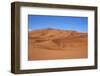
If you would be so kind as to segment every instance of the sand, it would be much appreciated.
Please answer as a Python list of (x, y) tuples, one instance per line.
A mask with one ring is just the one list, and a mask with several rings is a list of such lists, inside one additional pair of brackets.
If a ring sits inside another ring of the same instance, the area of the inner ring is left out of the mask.
[(87, 58), (88, 56), (88, 52), (87, 48), (88, 50), (87, 45), (88, 45), (87, 41), (88, 37), (87, 33), (83, 33), (75, 31), (70, 30), (66, 30), (52, 29), (50, 28), (48, 29), (34, 30), (30, 32), (29, 31), (28, 42), (29, 43), (28, 50), (28, 60), (46, 60), (61, 59), (70, 59), (83, 58)]

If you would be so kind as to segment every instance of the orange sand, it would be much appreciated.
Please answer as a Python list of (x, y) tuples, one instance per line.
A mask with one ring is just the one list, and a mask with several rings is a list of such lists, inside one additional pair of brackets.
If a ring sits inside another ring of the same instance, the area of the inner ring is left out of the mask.
[(43, 29), (41, 30), (35, 30), (31, 32), (29, 32), (29, 41), (28, 56), (28, 60), (45, 60), (60, 59), (67, 59), (82, 58), (87, 58), (88, 53), (86, 52), (88, 52), (87, 47), (87, 33), (82, 33), (74, 31), (65, 30), (51, 29)]

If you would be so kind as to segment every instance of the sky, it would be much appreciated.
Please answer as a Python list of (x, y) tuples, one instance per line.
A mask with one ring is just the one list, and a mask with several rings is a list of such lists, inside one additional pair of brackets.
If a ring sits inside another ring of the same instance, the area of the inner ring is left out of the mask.
[(69, 16), (53, 16), (39, 15), (28, 15), (28, 31), (30, 31), (40, 29), (52, 28), (55, 29), (68, 30), (72, 30), (80, 32), (87, 32), (88, 30), (88, 17), (77, 17), (71, 16), (73, 17)]

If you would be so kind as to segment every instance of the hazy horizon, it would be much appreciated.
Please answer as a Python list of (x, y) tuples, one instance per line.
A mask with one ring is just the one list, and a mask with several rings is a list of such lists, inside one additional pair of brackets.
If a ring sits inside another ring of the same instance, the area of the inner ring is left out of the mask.
[(71, 30), (81, 32), (87, 32), (88, 30), (88, 17), (76, 17), (72, 16), (74, 17), (68, 16), (53, 16), (39, 15), (28, 15), (28, 30), (29, 32), (33, 30), (46, 29), (54, 29), (67, 30)]

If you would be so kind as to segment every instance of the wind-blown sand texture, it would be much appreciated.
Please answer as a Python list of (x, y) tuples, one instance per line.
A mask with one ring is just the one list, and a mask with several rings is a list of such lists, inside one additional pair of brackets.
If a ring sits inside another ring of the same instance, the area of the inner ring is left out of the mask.
[(82, 58), (86, 58), (88, 57), (88, 53), (87, 46), (88, 45), (87, 41), (88, 37), (87, 33), (82, 33), (74, 31), (68, 30), (63, 30), (55, 29), (47, 28), (49, 29), (34, 30), (30, 32), (29, 31), (28, 41), (29, 45), (28, 46), (28, 60), (45, 60), (60, 59), (67, 59)]

